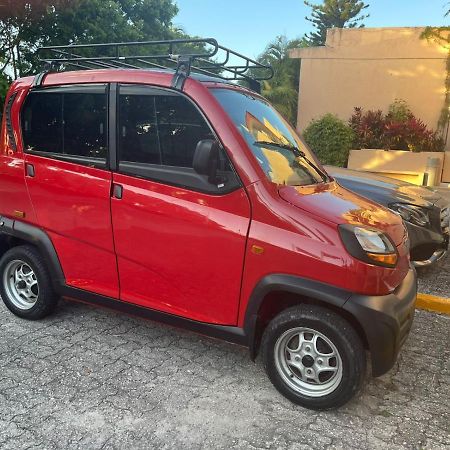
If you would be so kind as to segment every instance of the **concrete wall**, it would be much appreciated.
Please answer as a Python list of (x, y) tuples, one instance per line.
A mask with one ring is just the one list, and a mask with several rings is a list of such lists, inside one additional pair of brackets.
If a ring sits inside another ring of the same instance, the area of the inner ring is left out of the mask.
[(442, 176), (442, 180), (440, 180), (444, 183), (450, 183), (450, 152), (445, 152), (444, 166), (443, 169)]
[(332, 29), (328, 31), (326, 46), (291, 50), (291, 58), (301, 58), (301, 65), (299, 94), (298, 127), (300, 132), (308, 125), (313, 118), (318, 118), (329, 112), (334, 113), (344, 120), (348, 120), (355, 106), (360, 106), (366, 109), (381, 109), (385, 111), (396, 98), (402, 98), (408, 102), (414, 114), (425, 122), (429, 127), (436, 129), (441, 110), (444, 105), (447, 50), (439, 45), (419, 38), (424, 28), (366, 28), (362, 29)]
[[(373, 149), (365, 149), (363, 150), (351, 150), (348, 161), (348, 168), (356, 170), (369, 172), (402, 180), (419, 185), (427, 184), (432, 185), (438, 184), (445, 179), (444, 173), (450, 169), (450, 152), (420, 152), (396, 151), (389, 151)], [(437, 158), (440, 162), (439, 167), (435, 169), (436, 176), (434, 182), (436, 183), (432, 183), (432, 178), (428, 177), (428, 182), (426, 183), (424, 177), (427, 171), (427, 163), (429, 158)]]

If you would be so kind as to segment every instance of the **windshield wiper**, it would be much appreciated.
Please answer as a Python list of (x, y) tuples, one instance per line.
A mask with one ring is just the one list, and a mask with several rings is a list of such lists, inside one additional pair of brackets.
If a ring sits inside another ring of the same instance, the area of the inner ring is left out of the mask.
[(266, 141), (261, 140), (253, 142), (253, 145), (264, 147), (265, 146), (270, 147), (275, 147), (292, 151), (296, 157), (299, 157), (303, 159), (322, 177), (323, 181), (329, 181), (330, 177), (325, 173), (315, 164), (308, 158), (304, 152), (297, 147), (291, 144), (275, 143), (276, 142)]
[(254, 145), (261, 146), (270, 146), (284, 149), (292, 151), (296, 156), (306, 157), (305, 153), (298, 148), (298, 147), (294, 146), (291, 144), (286, 144), (260, 140), (261, 141), (257, 141), (253, 142)]

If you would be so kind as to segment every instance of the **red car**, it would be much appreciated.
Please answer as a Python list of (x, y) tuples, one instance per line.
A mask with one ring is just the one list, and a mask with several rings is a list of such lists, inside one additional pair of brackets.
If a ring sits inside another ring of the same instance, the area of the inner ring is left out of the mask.
[[(268, 376), (277, 389), (293, 402), (316, 410), (341, 406), (357, 392), (366, 373), (366, 349), (370, 354), (373, 376), (380, 376), (392, 367), (412, 324), (416, 291), (416, 274), (410, 265), (407, 233), (400, 216), (337, 185), (268, 101), (253, 90), (231, 83), (229, 79), (247, 79), (256, 90), (258, 78), (224, 63), (216, 72), (194, 53), (179, 58), (176, 70), (140, 69), (132, 61), (154, 62), (141, 56), (118, 56), (122, 44), (118, 44), (114, 56), (81, 56), (84, 46), (44, 49), (53, 53), (51, 61), (84, 69), (75, 71), (51, 71), (14, 81), (6, 98), (0, 141), (0, 292), (6, 306), (19, 317), (34, 320), (48, 315), (62, 296), (113, 308), (186, 328), (249, 347), (252, 359), (261, 353)], [(245, 62), (254, 71), (266, 68), (247, 58)], [(228, 51), (210, 39), (214, 51)], [(159, 58), (174, 61), (172, 51)]]

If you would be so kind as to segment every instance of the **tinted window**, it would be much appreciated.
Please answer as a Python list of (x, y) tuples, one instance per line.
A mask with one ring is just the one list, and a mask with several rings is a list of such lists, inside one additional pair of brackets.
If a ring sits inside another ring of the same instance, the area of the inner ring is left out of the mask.
[(62, 142), (62, 95), (53, 93), (42, 94), (40, 93), (30, 93), (27, 98), (22, 113), (22, 131), (26, 150), (30, 150), (43, 152), (62, 153), (63, 149)]
[(155, 96), (121, 95), (119, 103), (119, 138), (118, 147), (120, 160), (152, 164), (161, 164), (161, 154), (159, 146), (155, 107)]
[(200, 140), (214, 138), (208, 126), (205, 122), (203, 118), (193, 105), (186, 98), (179, 96), (158, 96), (156, 99), (156, 112), (158, 123), (160, 143), (162, 151), (162, 164), (166, 165), (184, 167), (192, 167), (193, 158), (197, 144)]
[(119, 159), (124, 161), (192, 168), (193, 158), (197, 144), (200, 140), (214, 138), (209, 127), (193, 104), (183, 97), (176, 95), (160, 95), (156, 93), (152, 95), (120, 95), (119, 104)]
[(119, 172), (164, 183), (215, 194), (230, 192), (241, 185), (225, 152), (221, 148), (217, 170), (214, 175), (198, 174), (193, 167), (194, 155), (199, 141), (207, 139), (217, 139), (196, 106), (183, 96), (166, 90), (135, 85), (121, 85), (118, 103), (118, 142)]
[(64, 124), (63, 141), (64, 147), (63, 154), (106, 159), (106, 127), (107, 121), (106, 96), (102, 94), (85, 94), (71, 93), (63, 95), (63, 110)]
[(72, 156), (95, 158), (106, 160), (106, 135), (107, 117), (106, 94), (89, 92), (83, 93), (66, 93), (62, 92), (35, 92), (28, 95), (22, 111), (22, 128), (25, 150)]

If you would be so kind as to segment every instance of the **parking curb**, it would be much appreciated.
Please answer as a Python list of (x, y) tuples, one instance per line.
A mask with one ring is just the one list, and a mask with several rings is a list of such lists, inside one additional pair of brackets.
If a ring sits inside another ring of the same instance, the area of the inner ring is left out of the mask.
[(450, 298), (439, 297), (427, 294), (417, 293), (416, 308), (432, 311), (438, 312), (450, 315)]

